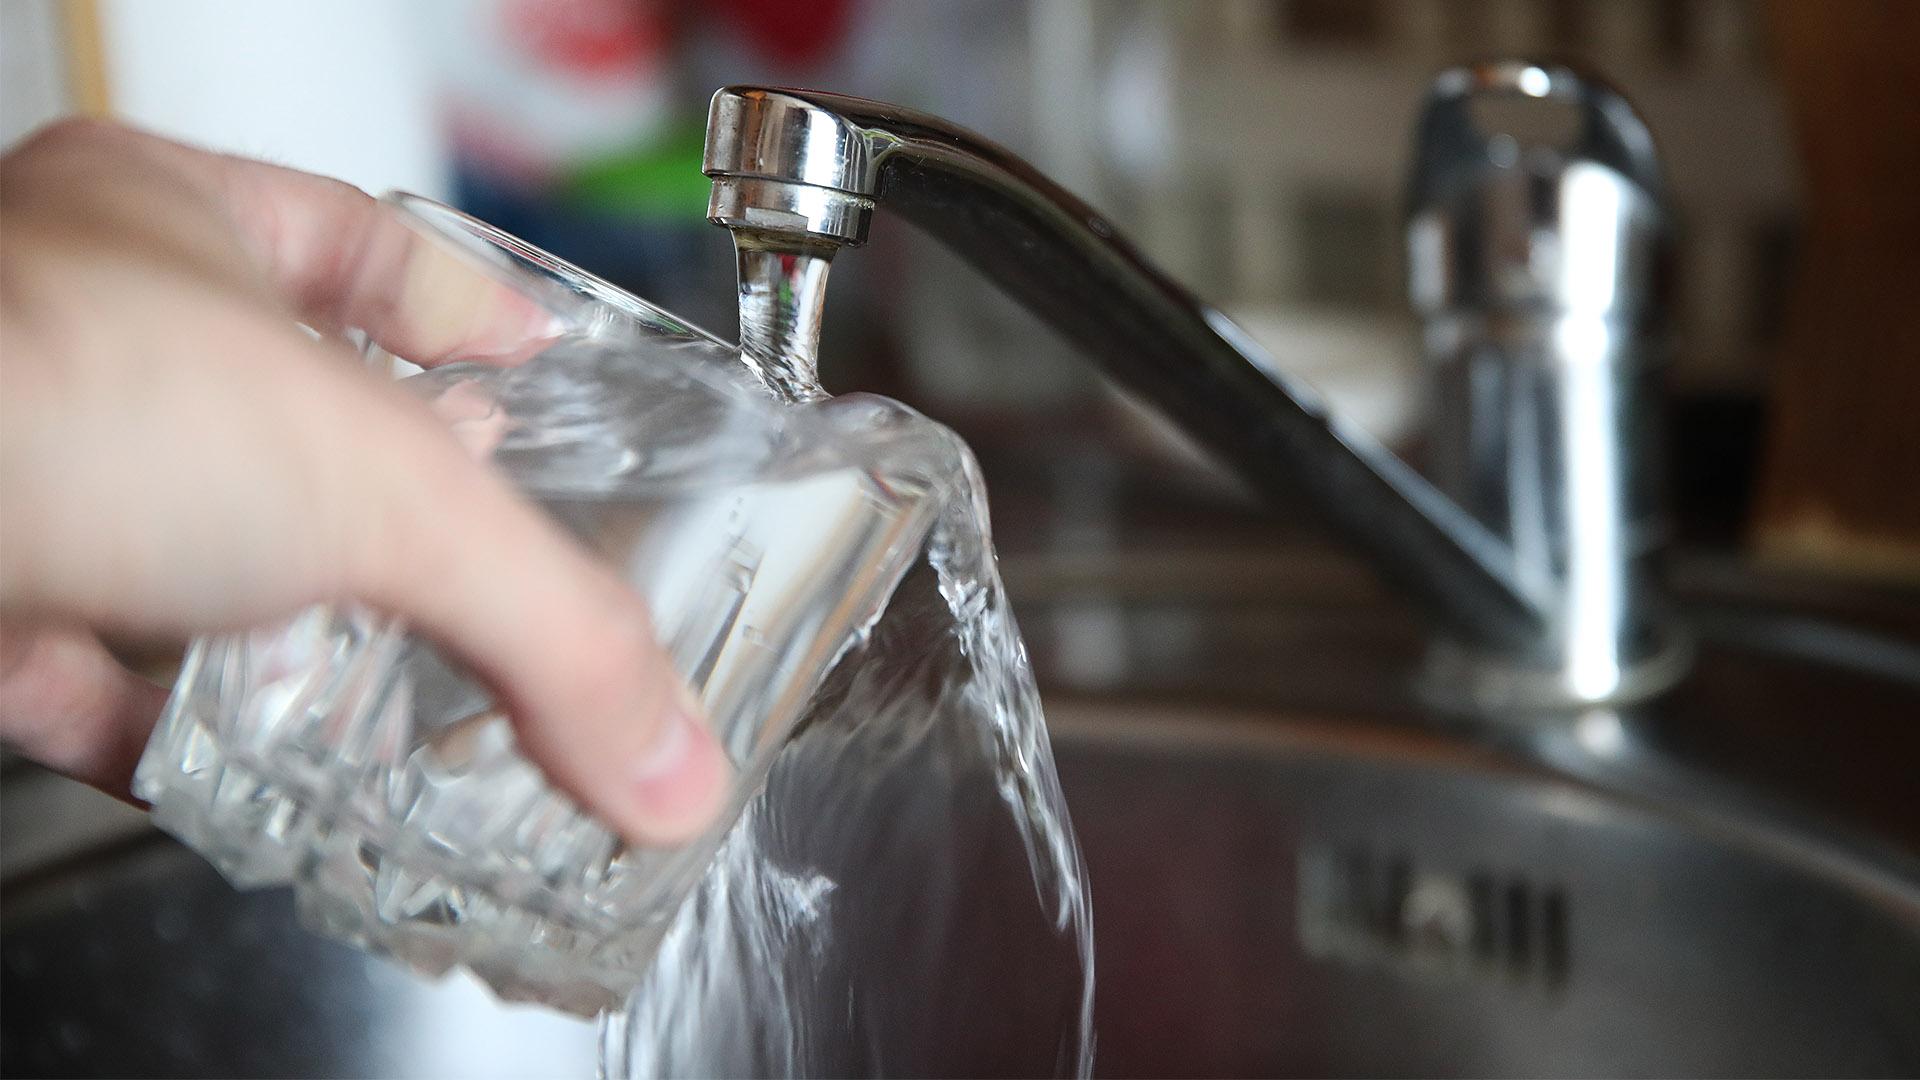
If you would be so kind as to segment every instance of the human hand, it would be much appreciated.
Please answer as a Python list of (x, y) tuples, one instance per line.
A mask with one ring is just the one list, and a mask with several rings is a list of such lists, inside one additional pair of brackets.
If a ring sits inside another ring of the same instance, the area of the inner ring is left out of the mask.
[(354, 600), (403, 618), (484, 677), (513, 718), (521, 746), (554, 781), (633, 842), (659, 844), (689, 838), (717, 814), (731, 768), (654, 639), (644, 603), (492, 470), (474, 460), (427, 409), (364, 368), (348, 348), (301, 330), (357, 327), (394, 353), (425, 364), (480, 357), (511, 363), (552, 330), (538, 309), (483, 277), (430, 254), (362, 192), (338, 181), (199, 151), (101, 121), (72, 121), (48, 129), (0, 160), (0, 730), (0, 739), (29, 758), (122, 795), (166, 694), (118, 665), (96, 635), (179, 636), (260, 625), (314, 603)]

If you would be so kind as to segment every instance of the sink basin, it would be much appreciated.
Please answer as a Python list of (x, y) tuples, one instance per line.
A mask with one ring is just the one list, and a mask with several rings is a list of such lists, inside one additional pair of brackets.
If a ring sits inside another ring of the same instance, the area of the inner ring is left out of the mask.
[(1660, 803), (1622, 797), (1431, 737), (1213, 717), (1175, 733), (1165, 718), (1114, 718), (1107, 738), (1063, 755), (1064, 780), (1082, 829), (1098, 904), (1100, 1070), (1109, 1075), (1869, 1075), (1909, 1073), (1920, 1061), (1920, 887), (1762, 833)]
[[(1137, 567), (1099, 572), (1100, 590), (1009, 568), (1049, 699), (1060, 772), (1091, 871), (1097, 945), (1099, 1075), (1903, 1075), (1920, 1071), (1920, 827), (1911, 780), (1920, 759), (1920, 651), (1905, 636), (1908, 602), (1850, 610), (1844, 623), (1803, 598), (1697, 583), (1688, 607), (1702, 637), (1699, 670), (1670, 698), (1636, 713), (1599, 712), (1516, 726), (1428, 716), (1408, 689), (1418, 643), (1405, 619), (1359, 591), (1270, 597), (1243, 566), (1219, 599)], [(7, 873), (0, 1064), (5, 1074), (591, 1075), (597, 1047), (591, 1025), (493, 1001), (471, 981), (426, 982), (298, 930), (284, 894), (234, 894), (193, 855), (138, 827)], [(17, 774), (7, 782), (9, 826), (24, 819)], [(1123, 673), (1096, 659), (1118, 650)]]

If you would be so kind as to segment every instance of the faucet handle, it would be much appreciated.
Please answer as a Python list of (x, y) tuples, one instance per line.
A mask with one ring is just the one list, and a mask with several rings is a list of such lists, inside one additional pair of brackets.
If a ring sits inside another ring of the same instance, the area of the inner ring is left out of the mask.
[[(1408, 193), (1408, 273), (1412, 305), (1424, 315), (1464, 311), (1584, 312), (1641, 319), (1658, 317), (1664, 297), (1671, 224), (1664, 183), (1650, 132), (1630, 104), (1604, 80), (1563, 65), (1509, 60), (1454, 67), (1436, 77), (1417, 126), (1415, 158)], [(1517, 137), (1513, 132), (1484, 130), (1474, 107), (1493, 100), (1573, 108), (1573, 131), (1565, 137)]]
[(1606, 166), (1634, 183), (1653, 199), (1664, 200), (1664, 183), (1651, 133), (1636, 111), (1612, 85), (1600, 77), (1565, 64), (1509, 59), (1457, 66), (1441, 72), (1432, 82), (1418, 127), (1412, 205), (1419, 205), (1425, 195), (1439, 194), (1452, 170), (1471, 163), (1500, 162), (1515, 148), (1502, 145), (1499, 134), (1483, 131), (1474, 119), (1472, 105), (1490, 98), (1524, 98), (1575, 106), (1580, 122), (1571, 143), (1556, 148), (1567, 162), (1589, 161)]
[[(1438, 76), (1419, 122), (1407, 232), (1410, 298), (1426, 324), (1422, 342), (1434, 401), (1428, 442), (1430, 473), (1437, 487), (1507, 544), (1516, 576), (1549, 597), (1542, 634), (1524, 658), (1441, 641), (1429, 656), (1430, 690), (1481, 708), (1557, 707), (1634, 698), (1663, 688), (1684, 668), (1685, 642), (1660, 609), (1655, 564), (1665, 531), (1658, 478), (1658, 428), (1670, 219), (1651, 135), (1629, 104), (1606, 83), (1563, 66), (1508, 60), (1451, 69)], [(1479, 108), (1498, 102), (1514, 111)]]

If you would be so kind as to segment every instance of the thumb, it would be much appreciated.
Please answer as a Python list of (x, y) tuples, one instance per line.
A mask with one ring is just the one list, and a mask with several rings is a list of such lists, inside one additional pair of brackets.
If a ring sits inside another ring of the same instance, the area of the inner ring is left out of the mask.
[(512, 718), (523, 750), (561, 787), (629, 840), (646, 846), (689, 840), (713, 820), (725, 798), (732, 767), (655, 637), (642, 599), (490, 468), (473, 460), (430, 414), (372, 384), (354, 386), (363, 395), (354, 445), (370, 459), (349, 465), (346, 475), (382, 480), (352, 485), (354, 505), (333, 512), (338, 523), (363, 523), (346, 534), (337, 590), (396, 615), (458, 656), (495, 689)]

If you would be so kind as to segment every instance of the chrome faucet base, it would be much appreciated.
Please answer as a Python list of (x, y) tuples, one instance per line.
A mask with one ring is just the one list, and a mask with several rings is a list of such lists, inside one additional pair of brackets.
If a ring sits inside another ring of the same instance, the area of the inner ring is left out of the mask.
[[(1667, 532), (1654, 439), (1661, 407), (1663, 284), (1671, 232), (1650, 135), (1624, 100), (1603, 83), (1560, 66), (1511, 61), (1454, 69), (1437, 79), (1419, 122), (1407, 227), (1409, 293), (1425, 324), (1424, 351), (1434, 396), (1430, 437), (1435, 485), (1504, 539), (1519, 577), (1541, 583), (1554, 599), (1533, 655), (1489, 651), (1455, 639), (1435, 645), (1427, 682), (1435, 693), (1503, 711), (1636, 701), (1657, 692), (1684, 670), (1688, 653), (1665, 614), (1656, 575)], [(1524, 120), (1571, 114), (1571, 131), (1526, 133)], [(1503, 103), (1514, 130), (1492, 124), (1479, 105)]]
[(1630, 707), (1657, 698), (1682, 680), (1694, 664), (1695, 650), (1692, 636), (1671, 627), (1651, 653), (1619, 671), (1614, 679), (1598, 688), (1576, 685), (1563, 670), (1520, 667), (1504, 656), (1486, 653), (1444, 638), (1430, 641), (1413, 688), (1420, 701), (1440, 714), (1469, 717), (1498, 723), (1531, 722), (1550, 715), (1602, 707)]

